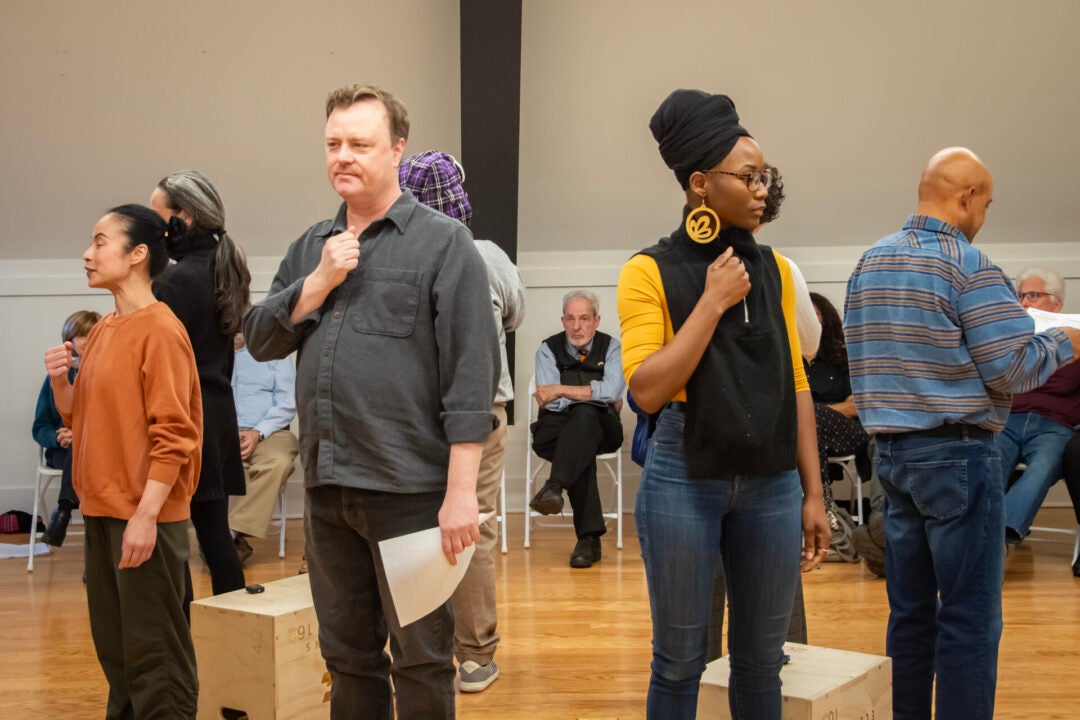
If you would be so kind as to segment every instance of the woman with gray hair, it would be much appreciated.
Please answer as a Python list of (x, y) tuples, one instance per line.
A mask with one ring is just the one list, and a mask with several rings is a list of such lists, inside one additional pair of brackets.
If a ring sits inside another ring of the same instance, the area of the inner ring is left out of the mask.
[[(171, 308), (188, 332), (196, 358), (204, 408), (203, 461), (198, 486), (191, 503), (191, 520), (210, 573), (214, 595), (245, 587), (244, 575), (228, 523), (228, 496), (245, 494), (245, 479), (239, 444), (239, 431), (231, 385), (234, 356), (233, 336), (238, 332), (249, 301), (250, 276), (243, 253), (230, 238), (224, 227), (224, 208), (219, 194), (205, 174), (194, 170), (180, 170), (161, 179), (151, 196), (151, 206), (163, 219), (180, 218), (188, 227), (180, 238), (169, 237), (168, 252), (174, 262), (154, 283), (154, 294)], [(185, 610), (192, 599), (191, 578), (188, 572)]]

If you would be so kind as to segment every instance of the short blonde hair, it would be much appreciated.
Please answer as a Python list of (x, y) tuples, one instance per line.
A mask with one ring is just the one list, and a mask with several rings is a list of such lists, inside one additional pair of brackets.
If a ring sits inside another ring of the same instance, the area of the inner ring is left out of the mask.
[(404, 103), (391, 93), (371, 84), (355, 84), (333, 90), (328, 94), (326, 104), (326, 113), (327, 119), (335, 109), (349, 107), (359, 102), (367, 100), (377, 100), (383, 104), (387, 112), (391, 137), (391, 141), (396, 143), (400, 139), (408, 140), (410, 126), (407, 109)]

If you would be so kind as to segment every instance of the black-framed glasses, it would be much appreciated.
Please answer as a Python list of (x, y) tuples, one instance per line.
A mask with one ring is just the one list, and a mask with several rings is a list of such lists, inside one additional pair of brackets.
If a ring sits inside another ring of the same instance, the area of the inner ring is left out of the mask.
[(723, 174), (739, 178), (745, 183), (748, 190), (752, 192), (756, 189), (759, 184), (767, 191), (771, 187), (774, 177), (772, 168), (766, 168), (749, 172), (738, 173), (716, 169), (705, 171), (704, 174)]
[(1027, 300), (1030, 302), (1035, 302), (1042, 298), (1047, 296), (1057, 298), (1057, 296), (1051, 293), (1038, 292), (1034, 291), (1027, 292), (1019, 293), (1017, 295), (1019, 301)]

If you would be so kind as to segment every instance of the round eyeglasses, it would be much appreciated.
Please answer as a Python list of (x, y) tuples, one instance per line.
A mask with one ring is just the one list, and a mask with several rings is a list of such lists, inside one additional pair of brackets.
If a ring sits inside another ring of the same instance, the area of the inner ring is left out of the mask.
[(738, 173), (714, 169), (706, 171), (702, 174), (723, 174), (739, 178), (745, 183), (748, 190), (752, 192), (756, 189), (759, 184), (767, 191), (772, 185), (774, 178), (772, 168), (766, 168), (749, 172)]

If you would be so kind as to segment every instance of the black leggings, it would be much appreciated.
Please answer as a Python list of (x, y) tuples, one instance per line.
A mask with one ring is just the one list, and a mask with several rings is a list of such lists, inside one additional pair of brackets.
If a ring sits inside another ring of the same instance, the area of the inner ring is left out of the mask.
[[(195, 529), (198, 541), (211, 575), (212, 593), (216, 595), (246, 587), (242, 566), (237, 555), (228, 523), (228, 497), (221, 499), (193, 502), (190, 507), (192, 523)], [(185, 569), (185, 591), (184, 606), (185, 614), (189, 615), (189, 607), (193, 597), (193, 589), (190, 571), (190, 562)]]
[(1063, 454), (1063, 474), (1072, 502), (1074, 511), (1078, 524), (1080, 524), (1080, 435), (1076, 435), (1066, 445)]

